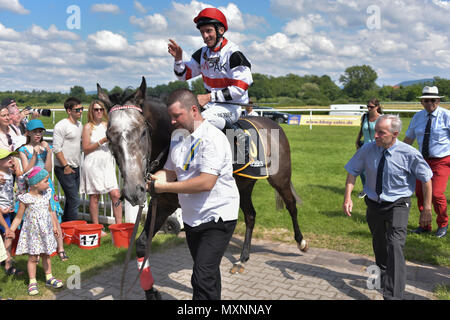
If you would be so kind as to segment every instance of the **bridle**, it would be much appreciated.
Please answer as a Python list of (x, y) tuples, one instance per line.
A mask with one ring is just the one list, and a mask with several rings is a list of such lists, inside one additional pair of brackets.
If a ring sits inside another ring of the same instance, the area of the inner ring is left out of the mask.
[[(127, 292), (125, 293), (125, 297), (134, 286), (137, 280), (141, 274), (150, 255), (151, 247), (155, 224), (157, 207), (157, 195), (154, 191), (154, 182), (150, 178), (152, 173), (159, 165), (161, 160), (170, 147), (167, 146), (158, 156), (154, 161), (151, 161), (151, 155), (147, 149), (146, 162), (146, 168), (144, 172), (144, 179), (147, 185), (150, 181), (150, 191), (152, 199), (151, 222), (147, 240), (145, 256), (138, 273), (134, 281)], [(128, 248), (122, 274), (120, 296), (123, 300), (123, 290), (125, 279), (125, 275), (130, 258), (134, 240), (136, 236), (144, 205), (142, 203), (139, 208), (134, 227)], [(120, 105), (116, 104), (110, 109), (109, 113), (111, 113), (120, 110), (128, 110), (130, 109), (139, 111), (143, 115), (142, 108), (135, 105)], [(144, 117), (149, 143), (151, 143), (153, 128), (150, 122)], [(123, 199), (123, 195), (115, 205), (118, 206)], [(127, 142), (122, 133), (121, 138)]]
[[(161, 159), (164, 155), (165, 149), (158, 157), (158, 158), (151, 162), (151, 156), (147, 151), (146, 160), (146, 168), (144, 171), (144, 180), (149, 183), (150, 179), (150, 176), (153, 170), (158, 166)], [(116, 104), (110, 109), (109, 113), (120, 110), (130, 110), (130, 109), (139, 111), (143, 116), (143, 111), (141, 107), (134, 105), (122, 105)], [(151, 143), (152, 134), (153, 132), (153, 128), (150, 122), (144, 117), (145, 125), (146, 123), (147, 136), (149, 141), (147, 142)], [(127, 142), (126, 138), (125, 138), (122, 133), (121, 138), (126, 142)]]

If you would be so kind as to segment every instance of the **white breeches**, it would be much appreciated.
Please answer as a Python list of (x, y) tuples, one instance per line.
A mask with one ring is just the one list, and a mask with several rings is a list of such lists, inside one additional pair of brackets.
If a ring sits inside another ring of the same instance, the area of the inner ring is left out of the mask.
[(209, 103), (203, 107), (206, 110), (202, 112), (202, 116), (218, 129), (223, 130), (225, 126), (225, 120), (229, 121), (232, 123), (236, 122), (239, 118), (241, 114), (241, 106), (235, 105), (227, 105), (221, 104)]

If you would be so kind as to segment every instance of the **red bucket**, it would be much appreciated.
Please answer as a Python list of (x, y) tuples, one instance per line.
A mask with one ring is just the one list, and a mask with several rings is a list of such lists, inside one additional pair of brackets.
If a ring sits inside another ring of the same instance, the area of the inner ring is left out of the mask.
[(112, 236), (112, 241), (114, 246), (118, 248), (127, 248), (129, 247), (129, 243), (133, 232), (134, 227), (134, 223), (122, 223), (120, 224), (114, 224), (109, 226)]
[(87, 224), (87, 222), (83, 220), (76, 220), (72, 221), (64, 222), (60, 224), (61, 228), (63, 234), (64, 244), (78, 244), (77, 240), (74, 236), (75, 229), (75, 226), (79, 225), (83, 225)]
[(75, 234), (74, 236), (77, 240), (78, 246), (82, 249), (88, 250), (96, 248), (100, 246), (101, 233), (103, 226), (102, 224), (86, 224), (82, 225), (75, 225)]

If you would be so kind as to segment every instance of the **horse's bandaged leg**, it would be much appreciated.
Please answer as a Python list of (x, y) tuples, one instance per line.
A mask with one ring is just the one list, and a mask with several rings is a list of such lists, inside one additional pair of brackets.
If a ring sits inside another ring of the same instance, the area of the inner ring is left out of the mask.
[[(142, 289), (146, 291), (151, 289), (153, 287), (154, 281), (151, 270), (150, 268), (148, 258), (147, 260), (141, 274), (140, 275), (140, 284)], [(142, 257), (137, 259), (138, 269), (139, 271), (141, 267), (144, 257)]]

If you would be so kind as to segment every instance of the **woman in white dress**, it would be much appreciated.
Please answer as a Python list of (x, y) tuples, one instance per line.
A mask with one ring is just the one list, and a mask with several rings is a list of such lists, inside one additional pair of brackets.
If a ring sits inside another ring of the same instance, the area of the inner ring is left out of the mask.
[[(82, 138), (82, 148), (85, 155), (80, 184), (80, 193), (89, 194), (89, 210), (93, 224), (98, 224), (98, 203), (100, 195), (109, 193), (111, 199), (114, 204), (118, 202), (120, 195), (117, 181), (115, 164), (113, 156), (108, 147), (108, 142), (106, 137), (107, 121), (107, 114), (103, 102), (95, 100), (90, 104), (88, 112), (88, 123), (83, 127)], [(116, 223), (122, 223), (122, 207), (121, 202), (117, 207), (113, 205), (113, 211)]]

